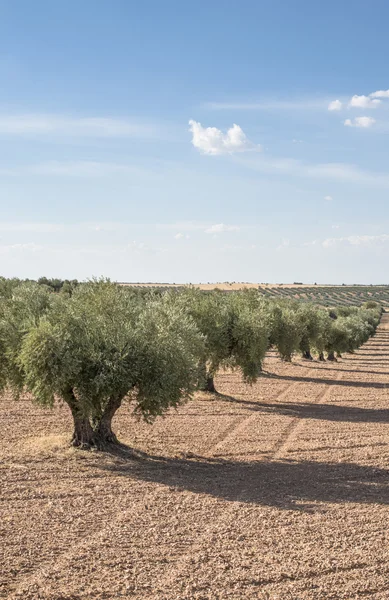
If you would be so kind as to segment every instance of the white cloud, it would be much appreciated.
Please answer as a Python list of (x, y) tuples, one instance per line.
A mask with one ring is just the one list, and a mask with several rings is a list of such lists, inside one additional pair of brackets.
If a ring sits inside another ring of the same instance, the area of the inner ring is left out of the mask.
[(178, 233), (173, 237), (176, 239), (183, 239), (185, 237), (184, 234), (180, 233)]
[(198, 122), (190, 119), (189, 123), (192, 134), (192, 145), (202, 153), (212, 155), (231, 154), (237, 152), (244, 152), (250, 150), (259, 150), (261, 146), (255, 145), (249, 141), (241, 128), (235, 124), (225, 134), (220, 130), (215, 127), (204, 127)]
[(51, 135), (69, 137), (100, 137), (104, 138), (111, 137), (148, 137), (154, 135), (156, 130), (153, 126), (137, 122), (124, 118), (98, 117), (76, 117), (60, 115), (44, 114), (31, 114), (9, 115), (0, 114), (0, 135), (32, 135), (47, 136)]
[(340, 245), (363, 246), (371, 246), (380, 245), (384, 243), (389, 242), (389, 235), (385, 234), (375, 236), (367, 235), (358, 235), (336, 238), (328, 238), (321, 243), (324, 248), (331, 248)]
[(337, 100), (332, 101), (328, 106), (328, 110), (331, 111), (338, 111), (342, 109), (342, 105), (343, 106), (341, 101), (337, 99)]
[(324, 197), (324, 200), (328, 201), (332, 201), (333, 200), (332, 196), (328, 195)]
[(371, 99), (372, 98), (389, 98), (389, 90), (380, 90), (370, 94)]
[(337, 224), (333, 224), (335, 225), (332, 225), (332, 229), (338, 229), (341, 227)]
[(205, 230), (205, 233), (218, 233), (234, 231), (239, 231), (241, 227), (230, 225), (226, 225), (222, 223), (221, 224), (217, 224), (213, 225)]
[(376, 122), (374, 118), (364, 116), (360, 117), (356, 117), (354, 120), (348, 119), (345, 120), (344, 123), (345, 126), (363, 128), (368, 128), (370, 127)]
[(354, 95), (351, 99), (348, 106), (350, 107), (361, 108), (375, 108), (382, 103), (379, 99), (373, 99), (368, 96), (362, 95)]

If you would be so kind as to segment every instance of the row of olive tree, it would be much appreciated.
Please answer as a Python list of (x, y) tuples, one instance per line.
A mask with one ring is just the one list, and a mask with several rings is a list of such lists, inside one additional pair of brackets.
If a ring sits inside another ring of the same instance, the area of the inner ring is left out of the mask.
[(5, 280), (0, 287), (0, 392), (10, 388), (16, 396), (27, 389), (41, 405), (52, 406), (56, 399), (68, 405), (74, 421), (73, 446), (103, 448), (117, 441), (112, 429), (112, 419), (125, 399), (131, 401), (135, 412), (149, 421), (190, 397), (197, 388), (214, 391), (214, 376), (222, 368), (239, 369), (245, 381), (253, 383), (261, 373), (263, 359), (269, 347), (275, 347), (282, 359), (289, 361), (297, 351), (310, 360), (314, 351), (321, 357), (326, 350), (329, 360), (337, 353), (354, 350), (373, 334), (380, 318), (379, 306), (329, 311), (315, 306), (287, 300), (266, 300), (254, 290), (229, 294), (218, 292), (207, 293), (188, 288), (182, 292), (146, 293), (102, 281), (91, 282), (75, 287), (71, 295), (53, 293), (51, 286), (32, 283), (10, 283)]
[(171, 301), (185, 308), (194, 321), (204, 337), (204, 354), (200, 359), (203, 389), (215, 392), (214, 377), (220, 368), (240, 368), (245, 382), (254, 382), (260, 373), (266, 351), (270, 348), (275, 348), (282, 359), (290, 362), (295, 353), (300, 353), (304, 359), (313, 360), (312, 353), (317, 353), (319, 360), (324, 360), (324, 351), (330, 360), (336, 360), (335, 352), (340, 356), (342, 352), (352, 352), (373, 335), (381, 317), (382, 310), (375, 302), (361, 308), (354, 307), (330, 310), (311, 304), (290, 300), (267, 300), (255, 290), (248, 290), (227, 294), (219, 291), (205, 292), (194, 289), (187, 289), (183, 292), (171, 296)]

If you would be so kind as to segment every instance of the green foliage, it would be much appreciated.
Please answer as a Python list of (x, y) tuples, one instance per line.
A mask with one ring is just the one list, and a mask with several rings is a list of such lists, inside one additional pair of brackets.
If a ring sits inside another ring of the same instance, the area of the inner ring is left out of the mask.
[(251, 294), (246, 292), (227, 294), (217, 291), (210, 293), (188, 288), (184, 292), (176, 297), (175, 301), (182, 305), (194, 321), (204, 337), (205, 342), (203, 355), (200, 360), (200, 371), (204, 364), (207, 377), (213, 377), (221, 367), (239, 368), (245, 381), (251, 382), (255, 381), (259, 374), (268, 343), (268, 333), (266, 321), (261, 312), (258, 293)]
[(127, 398), (136, 414), (148, 421), (189, 398), (198, 385), (200, 374), (205, 378), (211, 378), (222, 368), (240, 369), (245, 382), (253, 383), (258, 377), (268, 347), (276, 348), (281, 358), (290, 361), (296, 351), (310, 356), (312, 351), (334, 353), (352, 352), (373, 335), (381, 318), (382, 307), (374, 301), (366, 301), (361, 308), (354, 306), (338, 306), (326, 308), (293, 299), (285, 287), (277, 299), (269, 299), (259, 290), (224, 293), (220, 291), (204, 292), (190, 287), (182, 290), (143, 289), (119, 286), (104, 280), (82, 283), (42, 279), (40, 283), (0, 278), (0, 393), (9, 387), (16, 397), (24, 389), (30, 391), (36, 402), (51, 407), (57, 398), (69, 404), (75, 424), (75, 435), (84, 432), (86, 441), (96, 445), (103, 429), (111, 441), (110, 426), (113, 416), (123, 400)]
[(48, 312), (51, 306), (51, 297), (47, 290), (33, 282), (14, 285), (14, 280), (11, 286), (1, 290), (3, 294), (0, 298), (0, 393), (8, 386), (11, 388), (16, 396), (21, 392), (24, 386), (24, 374), (20, 363), (19, 356), (23, 342), (29, 331), (38, 325), (42, 316)]
[(134, 410), (148, 420), (163, 413), (169, 406), (175, 406), (192, 393), (196, 379), (197, 358), (202, 349), (202, 340), (192, 320), (179, 308), (156, 301), (140, 302), (121, 288), (108, 282), (94, 282), (80, 287), (68, 300), (59, 296), (49, 314), (32, 330), (27, 334), (22, 346), (20, 361), (25, 373), (26, 385), (39, 403), (52, 405), (56, 396), (67, 401), (71, 392), (76, 397), (78, 412), (94, 420), (100, 419), (112, 397), (125, 398), (129, 393), (134, 404)]
[(297, 310), (299, 320), (301, 324), (301, 329), (302, 333), (299, 348), (303, 354), (310, 355), (312, 348), (322, 351), (325, 333), (328, 328), (328, 314), (323, 310), (311, 304), (301, 304)]
[(248, 303), (249, 297), (243, 292), (228, 297), (229, 311), (229, 325), (228, 332), (230, 357), (227, 360), (227, 364), (233, 367), (237, 367), (241, 369), (244, 381), (252, 383), (255, 382), (261, 370), (263, 361), (268, 345), (269, 331), (265, 316), (264, 305), (252, 306)]
[(304, 327), (299, 315), (296, 305), (293, 301), (284, 301), (282, 302), (270, 302), (268, 306), (268, 314), (270, 330), (269, 342), (271, 346), (275, 346), (283, 360), (290, 362), (294, 353), (299, 350), (303, 336)]

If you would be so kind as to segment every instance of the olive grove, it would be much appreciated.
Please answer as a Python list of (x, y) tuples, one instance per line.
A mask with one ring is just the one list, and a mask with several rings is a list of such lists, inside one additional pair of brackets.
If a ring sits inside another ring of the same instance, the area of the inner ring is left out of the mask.
[(291, 361), (296, 352), (305, 359), (324, 358), (324, 351), (330, 361), (345, 352), (352, 352), (373, 335), (380, 320), (382, 309), (372, 301), (361, 307), (345, 307), (328, 309), (290, 299), (268, 300), (254, 290), (229, 293), (205, 292), (191, 288), (180, 291), (146, 292), (120, 286), (104, 280), (55, 287), (44, 280), (37, 283), (0, 278), (0, 392), (12, 392), (15, 398), (28, 391), (37, 404), (52, 407), (56, 401), (66, 403), (74, 421), (72, 444), (78, 447), (103, 449), (118, 442), (112, 427), (112, 420), (123, 403), (128, 404), (136, 414), (150, 422), (168, 409), (188, 400), (196, 389), (215, 392), (214, 377), (220, 369), (237, 369), (247, 383), (254, 383), (260, 374), (267, 349), (274, 348), (282, 360)]

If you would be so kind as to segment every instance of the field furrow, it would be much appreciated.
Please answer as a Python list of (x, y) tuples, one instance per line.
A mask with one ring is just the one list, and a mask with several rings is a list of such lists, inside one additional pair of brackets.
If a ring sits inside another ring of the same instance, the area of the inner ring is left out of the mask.
[(389, 595), (389, 469), (389, 317), (385, 314), (376, 335), (353, 355), (348, 354), (334, 363), (296, 360), (291, 364), (283, 363), (271, 352), (266, 359), (264, 374), (254, 386), (243, 385), (238, 374), (226, 372), (215, 378), (220, 395), (198, 394), (194, 400), (150, 426), (136, 420), (124, 406), (114, 423), (120, 439), (134, 449), (118, 455), (78, 452), (66, 447), (71, 425), (66, 409), (57, 405), (53, 411), (41, 409), (25, 398), (17, 402), (8, 397), (0, 402), (0, 479), (0, 598), (30, 600), (114, 600), (124, 598), (139, 600), (220, 600), (224, 599), (311, 600), (387, 599)]

